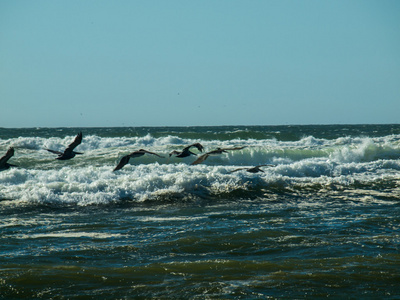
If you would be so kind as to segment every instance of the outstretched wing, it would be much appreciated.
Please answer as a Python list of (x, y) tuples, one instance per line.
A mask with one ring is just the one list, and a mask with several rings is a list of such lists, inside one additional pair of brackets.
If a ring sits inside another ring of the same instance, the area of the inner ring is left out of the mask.
[(257, 166), (247, 169), (247, 172), (253, 173), (264, 172), (262, 169), (259, 168), (262, 166)]
[(206, 153), (209, 155), (217, 155), (221, 154), (225, 152), (228, 152), (224, 150), (226, 149), (218, 148), (215, 150), (213, 150)]
[(73, 142), (65, 149), (65, 152), (72, 152), (74, 148), (78, 146), (82, 141), (82, 132), (80, 132), (75, 138)]
[(259, 165), (252, 167), (248, 168), (244, 167), (246, 168), (239, 168), (229, 172), (231, 173), (241, 170), (246, 170), (248, 172), (253, 173), (264, 172), (261, 168), (261, 167), (266, 166), (274, 166), (276, 165), (269, 164), (265, 164), (263, 165)]
[(256, 166), (258, 167), (268, 166), (271, 167), (275, 167), (275, 165), (271, 164), (265, 164), (261, 165)]
[(174, 150), (173, 151), (169, 153), (169, 157), (171, 157), (173, 155), (179, 155), (181, 152)]
[(204, 154), (199, 157), (198, 158), (198, 159), (194, 161), (191, 165), (196, 165), (201, 163), (205, 161), (209, 156), (209, 154), (207, 153), (205, 154)]
[(231, 173), (236, 172), (241, 170), (245, 170), (248, 168), (240, 168), (233, 170), (228, 173)]
[(14, 148), (12, 147), (10, 147), (6, 153), (0, 160), (0, 165), (2, 165), (6, 163), (14, 154)]
[(211, 155), (215, 155), (220, 154), (224, 152), (226, 152), (226, 150), (240, 150), (246, 147), (247, 146), (240, 146), (242, 147), (226, 148), (218, 148), (215, 150), (208, 152), (207, 153), (202, 155), (195, 161), (190, 165), (195, 165), (199, 164), (203, 162)]
[(58, 155), (62, 155), (64, 153), (61, 152), (49, 149), (44, 149), (50, 152)]
[(183, 151), (187, 151), (188, 150), (192, 147), (196, 147), (200, 152), (203, 152), (204, 148), (200, 143), (195, 143), (193, 144), (188, 146), (183, 149)]
[(157, 156), (161, 158), (164, 158), (164, 156), (161, 156), (153, 152), (148, 151), (143, 149), (139, 150), (140, 152), (150, 154)]
[(120, 161), (116, 167), (115, 167), (113, 171), (116, 171), (121, 169), (128, 163), (131, 156), (129, 155), (125, 155), (127, 156), (122, 157)]
[(223, 150), (240, 150), (246, 148), (246, 146), (242, 146), (240, 147), (226, 148), (221, 149)]

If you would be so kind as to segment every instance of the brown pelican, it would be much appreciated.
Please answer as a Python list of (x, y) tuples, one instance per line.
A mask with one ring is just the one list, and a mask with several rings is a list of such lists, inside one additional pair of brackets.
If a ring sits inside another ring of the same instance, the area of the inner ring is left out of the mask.
[(190, 165), (195, 165), (199, 164), (203, 162), (211, 155), (216, 155), (224, 153), (228, 152), (226, 151), (229, 150), (240, 150), (246, 147), (244, 146), (240, 147), (228, 148), (217, 148), (217, 149), (206, 153), (202, 155)]
[(170, 158), (173, 155), (180, 158), (186, 157), (192, 155), (197, 155), (197, 154), (190, 151), (191, 146), (192, 147), (196, 147), (200, 152), (203, 152), (204, 147), (199, 143), (195, 143), (193, 144), (188, 146), (182, 149), (184, 150), (180, 151), (173, 150), (169, 155)]
[(62, 160), (66, 160), (71, 159), (77, 154), (84, 154), (82, 153), (73, 151), (75, 147), (76, 147), (81, 143), (82, 139), (82, 132), (80, 132), (75, 138), (73, 142), (63, 151), (65, 152), (54, 151), (56, 150), (45, 149), (48, 151), (55, 154), (58, 154), (58, 157), (56, 159)]
[(6, 162), (14, 155), (14, 148), (12, 147), (10, 147), (4, 156), (0, 158), (0, 170), (5, 170), (10, 168), (11, 167), (16, 167), (16, 165), (10, 164)]
[(113, 171), (116, 171), (121, 169), (128, 163), (130, 158), (138, 157), (142, 156), (147, 153), (148, 154), (156, 155), (157, 156), (163, 158), (163, 156), (161, 156), (155, 153), (147, 151), (143, 149), (140, 149), (140, 150), (133, 152), (125, 156), (123, 156), (118, 164), (114, 169)]
[(246, 168), (240, 168), (230, 171), (230, 173), (231, 173), (242, 170), (246, 170), (248, 172), (252, 173), (265, 172), (259, 167), (267, 166), (271, 166), (271, 167), (275, 165), (267, 164), (265, 165), (259, 165), (254, 167), (248, 168), (244, 167)]

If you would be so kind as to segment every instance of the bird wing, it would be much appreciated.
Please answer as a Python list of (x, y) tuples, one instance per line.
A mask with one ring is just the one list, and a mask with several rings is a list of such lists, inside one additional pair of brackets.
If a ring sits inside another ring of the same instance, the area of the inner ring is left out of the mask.
[(261, 168), (260, 170), (260, 166), (256, 166), (254, 167), (249, 168), (248, 167), (247, 172), (253, 173), (264, 172)]
[(251, 173), (264, 172), (261, 168), (261, 167), (266, 166), (275, 166), (271, 164), (264, 164), (262, 165), (258, 165), (254, 167), (252, 167), (246, 170)]
[(182, 152), (188, 151), (193, 145), (190, 145), (185, 147), (182, 149)]
[(73, 149), (79, 145), (82, 141), (82, 132), (80, 132), (75, 138), (73, 142), (65, 149), (65, 152), (70, 151), (72, 152)]
[(201, 163), (204, 161), (211, 155), (221, 154), (222, 153), (227, 151), (225, 150), (240, 150), (246, 147), (247, 146), (243, 146), (241, 147), (227, 148), (221, 149), (223, 148), (218, 148), (215, 150), (208, 152), (205, 154), (201, 155), (198, 159), (194, 161), (191, 165), (196, 165)]
[(169, 156), (175, 155), (179, 155), (181, 153), (175, 150), (173, 150), (173, 151), (169, 153)]
[(183, 149), (183, 151), (188, 150), (192, 147), (196, 147), (200, 152), (203, 152), (204, 148), (200, 143), (195, 143), (193, 144), (188, 146)]
[(204, 154), (197, 158), (191, 165), (196, 165), (201, 163), (206, 160), (209, 156), (209, 154), (207, 153), (205, 154)]
[(120, 161), (116, 167), (115, 167), (113, 171), (116, 171), (121, 169), (128, 163), (131, 156), (129, 155), (125, 155), (127, 156), (122, 157)]
[(141, 149), (140, 151), (139, 149), (140, 152), (150, 154), (157, 156), (161, 158), (165, 158), (164, 157), (157, 154), (156, 153)]
[(246, 148), (246, 146), (240, 146), (240, 147), (226, 148), (220, 149), (223, 150), (240, 150)]
[(232, 173), (238, 171), (248, 169), (246, 168), (240, 168), (236, 169), (229, 172)]
[(12, 147), (11, 146), (3, 157), (1, 157), (0, 161), (0, 165), (2, 165), (6, 163), (14, 154), (14, 148)]
[(44, 149), (50, 152), (56, 154), (61, 155), (64, 153), (61, 152), (49, 149)]
[(221, 154), (224, 152), (226, 152), (225, 149), (218, 148), (215, 150), (213, 150), (206, 153), (206, 154), (210, 155), (214, 155)]

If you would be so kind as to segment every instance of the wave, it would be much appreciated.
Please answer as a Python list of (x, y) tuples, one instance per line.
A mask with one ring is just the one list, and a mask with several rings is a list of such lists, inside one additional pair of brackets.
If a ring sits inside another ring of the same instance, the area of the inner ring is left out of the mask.
[(330, 156), (331, 159), (342, 162), (351, 162), (372, 161), (380, 159), (400, 159), (400, 148), (398, 144), (395, 145), (386, 140), (382, 142), (377, 142), (372, 139), (368, 138), (364, 138), (356, 145), (352, 144), (337, 148)]
[[(90, 164), (96, 164), (96, 159), (100, 164), (115, 162), (121, 156), (142, 148), (151, 150), (167, 157), (172, 150), (181, 149), (185, 146), (197, 142), (201, 142), (207, 151), (213, 150), (219, 147), (226, 148), (237, 146), (245, 146), (244, 150), (228, 152), (228, 154), (217, 157), (210, 157), (204, 164), (243, 165), (248, 166), (261, 164), (289, 162), (298, 161), (310, 158), (325, 158), (340, 163), (375, 161), (381, 159), (400, 159), (400, 135), (375, 138), (359, 138), (341, 138), (330, 140), (311, 137), (305, 137), (297, 141), (279, 141), (275, 139), (258, 140), (250, 139), (235, 139), (226, 141), (186, 139), (171, 135), (157, 138), (148, 134), (140, 137), (102, 137), (94, 135), (85, 136), (83, 143), (76, 148), (85, 153), (79, 161), (85, 165), (85, 160)], [(4, 140), (0, 140), (0, 151), (4, 152), (11, 146), (15, 147), (16, 153), (12, 160), (23, 160), (23, 167), (29, 167), (29, 162), (36, 166), (38, 162), (51, 160), (55, 157), (44, 149), (51, 149), (63, 151), (75, 136), (68, 136), (63, 138), (53, 137), (46, 138), (42, 137), (21, 137)], [(137, 161), (141, 163), (148, 163), (156, 161), (145, 156)], [(172, 158), (171, 162), (178, 162), (181, 160)], [(183, 161), (190, 163), (190, 158)], [(163, 164), (167, 161), (158, 161)]]
[(328, 191), (332, 194), (339, 190), (365, 187), (367, 190), (379, 186), (382, 191), (386, 189), (391, 196), (400, 200), (399, 192), (393, 186), (398, 188), (400, 164), (399, 160), (378, 161), (366, 163), (356, 163), (338, 164), (334, 162), (320, 159), (306, 159), (300, 161), (282, 164), (272, 167), (265, 167), (263, 173), (252, 174), (245, 171), (231, 172), (235, 167), (222, 165), (214, 166), (205, 165), (191, 166), (184, 163), (172, 164), (163, 164), (155, 163), (135, 165), (129, 165), (119, 172), (113, 172), (109, 166), (96, 167), (92, 166), (79, 167), (73, 166), (67, 166), (56, 169), (41, 170), (35, 169), (12, 169), (0, 173), (0, 198), (11, 200), (20, 204), (71, 205), (77, 205), (81, 206), (118, 203), (122, 201), (132, 201), (136, 203), (141, 203), (149, 201), (175, 202), (220, 198), (230, 199), (245, 198), (252, 199), (265, 196), (272, 193), (276, 195), (284, 193), (302, 192), (305, 197), (311, 191)]
[[(380, 189), (385, 191), (387, 198), (399, 199), (398, 190), (400, 163), (400, 135), (395, 134), (373, 137), (351, 136), (342, 136), (332, 139), (310, 136), (305, 136), (296, 140), (260, 139), (248, 138), (216, 139), (208, 132), (208, 139), (199, 139), (193, 134), (186, 137), (169, 129), (168, 134), (162, 135), (148, 133), (138, 136), (122, 136), (91, 134), (85, 135), (82, 143), (77, 149), (85, 154), (68, 161), (55, 161), (55, 156), (43, 149), (63, 150), (75, 137), (74, 129), (70, 131), (71, 135), (57, 137), (47, 133), (42, 136), (21, 136), (0, 139), (0, 153), (5, 153), (9, 146), (14, 146), (16, 151), (10, 162), (20, 167), (0, 172), (0, 204), (11, 203), (49, 205), (80, 205), (80, 206), (129, 202), (142, 203), (148, 201), (196, 201), (200, 199), (227, 199), (269, 197), (274, 199), (283, 194), (296, 194), (300, 191), (307, 197), (313, 197), (316, 191), (324, 190), (333, 195), (339, 190), (354, 189)], [(167, 156), (173, 150), (177, 150), (196, 142), (201, 142), (207, 151), (220, 147), (247, 146), (241, 150), (228, 152), (218, 156), (210, 156), (203, 164), (194, 166), (189, 165), (197, 158), (192, 156), (182, 159)], [(111, 172), (122, 156), (142, 148), (159, 153), (163, 158), (147, 155), (134, 159), (119, 172)], [(244, 171), (230, 172), (240, 167), (248, 167), (270, 163), (274, 167), (263, 167), (264, 172), (253, 174)], [(238, 133), (245, 135), (245, 129), (226, 128), (234, 135)]]

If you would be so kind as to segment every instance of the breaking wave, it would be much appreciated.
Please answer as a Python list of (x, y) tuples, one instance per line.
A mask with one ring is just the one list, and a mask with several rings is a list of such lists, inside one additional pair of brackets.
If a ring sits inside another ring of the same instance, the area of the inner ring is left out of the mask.
[[(394, 134), (383, 136), (341, 136), (333, 138), (306, 136), (291, 140), (287, 139), (280, 140), (273, 136), (269, 138), (254, 138), (258, 133), (241, 129), (228, 131), (224, 128), (225, 139), (215, 139), (215, 133), (202, 131), (196, 134), (169, 131), (164, 136), (159, 132), (148, 133), (138, 136), (125, 135), (111, 130), (104, 135), (96, 131), (84, 130), (84, 139), (77, 149), (85, 154), (68, 161), (54, 160), (55, 156), (43, 149), (63, 150), (70, 142), (75, 135), (58, 136), (50, 129), (40, 136), (20, 136), (0, 139), (0, 150), (2, 154), (11, 146), (15, 147), (16, 152), (11, 162), (19, 167), (0, 172), (0, 195), (1, 203), (39, 205), (77, 205), (81, 206), (132, 202), (139, 203), (150, 201), (194, 201), (205, 199), (269, 198), (276, 199), (279, 195), (287, 193), (293, 195), (302, 192), (311, 197), (315, 196), (315, 191), (325, 191), (332, 196), (338, 190), (378, 188), (385, 193), (384, 198), (400, 199), (398, 187), (400, 164), (400, 135)], [(182, 159), (173, 157), (169, 158), (168, 153), (199, 141), (207, 151), (220, 147), (246, 146), (244, 149), (210, 157), (201, 165), (192, 166), (195, 156)], [(122, 156), (142, 148), (155, 152), (165, 157), (145, 156), (131, 159), (130, 163), (118, 172), (111, 172)], [(274, 165), (261, 168), (264, 172), (253, 174), (242, 170), (231, 173), (232, 170), (264, 164)], [(234, 135), (232, 139), (226, 139), (227, 134)]]

